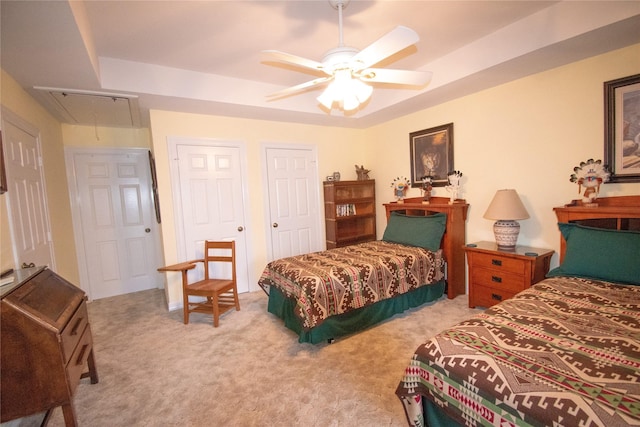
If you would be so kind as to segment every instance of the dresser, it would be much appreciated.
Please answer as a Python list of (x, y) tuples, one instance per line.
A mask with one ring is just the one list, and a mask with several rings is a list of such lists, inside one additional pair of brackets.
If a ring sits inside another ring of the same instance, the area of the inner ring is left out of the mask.
[(354, 181), (324, 181), (325, 224), (326, 232), (326, 248), (330, 249), (369, 241), (376, 240), (375, 180), (358, 180)]
[(61, 405), (66, 426), (77, 426), (77, 420), (73, 403), (73, 396), (81, 378), (89, 377), (92, 384), (98, 383), (98, 379), (93, 350), (92, 336), (88, 316), (85, 292), (45, 267), (20, 270), (16, 271), (14, 282), (1, 288), (1, 383), (0, 406), (1, 422), (7, 421), (46, 411), (48, 416), (53, 409)]
[(519, 292), (544, 279), (549, 270), (551, 257), (554, 252), (553, 250), (523, 246), (516, 246), (515, 250), (509, 251), (498, 250), (495, 242), (477, 242), (465, 246), (469, 272), (469, 307), (489, 307), (512, 297)]

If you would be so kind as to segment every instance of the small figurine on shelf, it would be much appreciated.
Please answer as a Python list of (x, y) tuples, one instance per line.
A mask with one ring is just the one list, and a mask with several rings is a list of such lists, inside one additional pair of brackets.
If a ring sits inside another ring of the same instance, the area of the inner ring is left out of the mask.
[(357, 180), (368, 180), (370, 179), (368, 173), (369, 175), (370, 170), (364, 168), (363, 164), (362, 166), (355, 165), (357, 176)]
[(582, 186), (586, 187), (582, 200), (584, 206), (591, 207), (596, 207), (599, 205), (595, 201), (598, 196), (600, 188), (600, 184), (609, 180), (610, 174), (606, 165), (602, 165), (602, 161), (590, 159), (585, 162), (581, 162), (580, 165), (574, 168), (574, 172), (570, 177), (570, 182), (577, 182), (579, 187), (578, 193), (582, 192)]
[(451, 193), (450, 197), (449, 204), (453, 204), (458, 197), (458, 196), (461, 191), (461, 179), (463, 175), (461, 171), (454, 170), (448, 173), (448, 179), (449, 185), (446, 186), (446, 190)]
[(429, 175), (421, 177), (422, 185), (423, 199), (422, 203), (425, 204), (429, 204), (430, 202), (431, 194), (432, 188), (433, 190), (432, 183), (433, 177)]
[(396, 199), (397, 203), (403, 203), (406, 193), (410, 185), (408, 180), (404, 177), (398, 177), (392, 181), (391, 186), (394, 190), (394, 195)]

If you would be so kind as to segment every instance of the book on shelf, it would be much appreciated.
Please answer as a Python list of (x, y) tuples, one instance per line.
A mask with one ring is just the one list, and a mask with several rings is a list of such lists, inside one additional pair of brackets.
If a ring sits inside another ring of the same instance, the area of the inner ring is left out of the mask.
[(336, 206), (336, 215), (339, 217), (356, 215), (356, 208), (355, 204), (342, 204)]

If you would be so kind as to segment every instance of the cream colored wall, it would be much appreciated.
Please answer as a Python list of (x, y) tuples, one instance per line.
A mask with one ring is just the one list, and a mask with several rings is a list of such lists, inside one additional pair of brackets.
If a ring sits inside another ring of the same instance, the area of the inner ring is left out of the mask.
[[(521, 221), (521, 233), (517, 243), (559, 251), (559, 239), (553, 207), (562, 205), (579, 197), (577, 185), (569, 181), (573, 168), (589, 158), (604, 159), (604, 127), (603, 82), (640, 73), (640, 44), (537, 74), (446, 103), (366, 130), (368, 164), (375, 172), (378, 200), (392, 200), (390, 182), (397, 175), (410, 176), (409, 132), (454, 122), (454, 168), (464, 173), (462, 197), (470, 204), (466, 241), (493, 240), (493, 221), (481, 218), (496, 190), (504, 188), (516, 188), (531, 218)], [(601, 196), (640, 194), (640, 183), (605, 184), (601, 188)], [(379, 210), (377, 226), (380, 234), (384, 228), (385, 219)], [(448, 197), (446, 189), (437, 187), (434, 195)], [(409, 196), (420, 196), (418, 188), (410, 190)], [(557, 253), (552, 260), (552, 267), (558, 264)]]
[(63, 142), (65, 146), (70, 146), (88, 148), (110, 148), (114, 147), (123, 148), (151, 148), (150, 133), (149, 129), (145, 128), (136, 129), (86, 126), (62, 124)]
[[(356, 178), (355, 164), (363, 163), (366, 155), (363, 151), (363, 131), (338, 128), (200, 115), (160, 111), (151, 111), (151, 123), (153, 147), (158, 177), (159, 197), (162, 215), (162, 231), (164, 256), (167, 265), (184, 260), (177, 260), (177, 250), (173, 204), (170, 179), (167, 138), (171, 136), (191, 137), (243, 142), (246, 146), (248, 176), (246, 185), (249, 190), (250, 219), (247, 229), (251, 231), (248, 236), (248, 247), (252, 249), (249, 255), (249, 271), (252, 289), (256, 289), (258, 279), (267, 261), (267, 230), (265, 226), (264, 208), (268, 201), (263, 193), (261, 153), (262, 143), (300, 144), (309, 144), (317, 146), (318, 160), (318, 180), (322, 182), (327, 175), (340, 170), (343, 180)], [(167, 291), (169, 307), (181, 304), (181, 289), (179, 274), (167, 274)]]
[[(39, 130), (41, 143), (46, 190), (48, 199), (48, 205), (56, 267), (57, 272), (73, 283), (79, 283), (79, 277), (75, 253), (75, 244), (73, 238), (73, 231), (65, 170), (65, 163), (61, 127), (58, 121), (53, 117), (19, 86), (14, 79), (2, 69), (1, 74), (1, 99), (2, 107), (7, 109), (35, 128)], [(7, 193), (0, 196), (2, 206), (1, 210), (0, 229), (2, 233), (2, 241), (0, 257), (2, 268), (11, 267), (16, 267), (13, 262), (12, 244), (6, 234), (9, 228), (6, 213)]]

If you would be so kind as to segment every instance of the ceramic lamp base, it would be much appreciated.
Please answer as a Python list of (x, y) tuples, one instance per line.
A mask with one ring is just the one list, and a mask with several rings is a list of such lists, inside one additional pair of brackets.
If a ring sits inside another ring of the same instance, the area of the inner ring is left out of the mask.
[(493, 228), (496, 242), (499, 250), (515, 251), (516, 244), (520, 229), (520, 226), (518, 222), (514, 220), (499, 220), (494, 223)]

